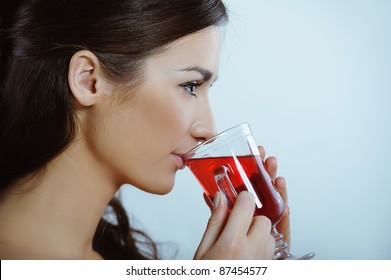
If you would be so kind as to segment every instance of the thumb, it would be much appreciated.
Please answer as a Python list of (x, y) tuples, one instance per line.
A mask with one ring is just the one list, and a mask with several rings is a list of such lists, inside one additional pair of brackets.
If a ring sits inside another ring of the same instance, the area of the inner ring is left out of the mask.
[(223, 198), (220, 192), (217, 192), (214, 199), (213, 203), (213, 207), (211, 216), (208, 221), (207, 227), (203, 236), (200, 244), (195, 254), (194, 259), (201, 259), (210, 249), (218, 239), (226, 223), (228, 216), (229, 211), (228, 207)]

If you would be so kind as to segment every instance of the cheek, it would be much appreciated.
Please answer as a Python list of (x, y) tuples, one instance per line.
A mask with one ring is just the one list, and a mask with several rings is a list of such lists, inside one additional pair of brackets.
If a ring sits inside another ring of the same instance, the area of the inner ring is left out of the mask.
[(191, 98), (186, 99), (187, 96), (181, 96), (179, 92), (165, 90), (151, 90), (137, 93), (132, 103), (128, 104), (113, 104), (95, 111), (88, 126), (89, 146), (97, 160), (103, 164), (114, 176), (116, 183), (129, 183), (147, 192), (163, 194), (171, 190), (174, 182), (176, 166), (171, 157), (171, 153), (177, 151), (180, 142), (188, 133), (191, 123), (191, 113), (187, 103)]
[(189, 131), (193, 117), (193, 111), (189, 103), (190, 98), (192, 97), (186, 98), (185, 94), (181, 95), (180, 90), (168, 88), (166, 90), (162, 89), (158, 91), (156, 90), (145, 93), (144, 97), (137, 106), (139, 111), (142, 111), (140, 118), (141, 120), (139, 130), (144, 131), (149, 135), (151, 140), (156, 143), (162, 148), (175, 148), (178, 144), (178, 143)]
[(172, 189), (177, 168), (172, 158), (171, 153), (176, 152), (180, 149), (180, 144), (186, 136), (190, 128), (191, 122), (191, 111), (186, 109), (185, 103), (178, 92), (160, 89), (140, 92), (139, 98), (135, 99), (132, 115), (132, 131), (137, 137), (132, 136), (132, 141), (135, 145), (132, 156), (139, 163), (131, 170), (134, 180), (134, 184), (141, 189), (149, 192), (163, 194), (168, 192)]
[(127, 124), (131, 123), (130, 116), (127, 112), (120, 107), (112, 109), (112, 105), (107, 107), (94, 109), (90, 116), (89, 120), (86, 126), (85, 133), (87, 141), (87, 146), (97, 161), (117, 180), (124, 175), (122, 169), (129, 165), (130, 156), (132, 155), (132, 135), (131, 127)]

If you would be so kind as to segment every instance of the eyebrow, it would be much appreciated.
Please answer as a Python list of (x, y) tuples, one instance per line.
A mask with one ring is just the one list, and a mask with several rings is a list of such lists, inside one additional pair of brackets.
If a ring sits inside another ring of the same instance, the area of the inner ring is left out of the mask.
[[(186, 72), (195, 71), (199, 73), (203, 76), (203, 80), (205, 81), (209, 81), (213, 75), (212, 72), (204, 68), (200, 67), (187, 67), (189, 68), (179, 69), (176, 71), (181, 71)], [(216, 81), (218, 77), (215, 77), (217, 78), (213, 81)]]

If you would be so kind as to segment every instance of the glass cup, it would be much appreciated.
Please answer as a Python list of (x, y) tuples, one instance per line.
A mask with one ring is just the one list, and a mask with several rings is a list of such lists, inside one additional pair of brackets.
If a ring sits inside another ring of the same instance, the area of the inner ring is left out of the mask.
[(264, 164), (250, 128), (249, 124), (241, 124), (220, 133), (208, 140), (198, 145), (183, 156), (183, 160), (195, 176), (203, 188), (207, 196), (213, 201), (217, 192), (221, 193), (229, 208), (233, 207), (237, 195), (242, 191), (246, 190), (253, 194), (255, 198), (255, 208), (254, 215), (263, 215), (267, 217), (271, 220), (273, 228), (272, 233), (276, 240), (276, 248), (274, 259), (311, 259), (314, 255), (312, 252), (300, 258), (296, 258), (288, 252), (288, 244), (284, 242), (282, 234), (278, 233), (275, 227), (282, 217), (284, 204), (269, 175), (265, 169)]

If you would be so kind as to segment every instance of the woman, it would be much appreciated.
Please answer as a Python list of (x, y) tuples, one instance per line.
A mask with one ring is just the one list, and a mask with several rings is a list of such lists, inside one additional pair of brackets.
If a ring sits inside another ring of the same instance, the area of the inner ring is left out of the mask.
[[(176, 171), (184, 167), (180, 156), (199, 142), (209, 138), (215, 134), (207, 93), (209, 88), (217, 78), (221, 43), (220, 27), (227, 21), (226, 9), (220, 0), (93, 0), (75, 1), (26, 0), (9, 3), (2, 8), (1, 56), (0, 143), (1, 196), (0, 209), (0, 258), (5, 259), (133, 259), (158, 258), (154, 243), (141, 232), (131, 229), (125, 211), (114, 195), (122, 184), (128, 183), (146, 192), (162, 194), (168, 193), (172, 188)], [(253, 218), (254, 201), (250, 194), (243, 192), (230, 213), (222, 199), (215, 201), (209, 223), (195, 256), (196, 259), (272, 258), (274, 250), (274, 240), (270, 234), (270, 221), (262, 216)], [(274, 157), (265, 161), (269, 173), (275, 179), (276, 165)], [(286, 199), (284, 178), (276, 178), (276, 185)], [(286, 214), (282, 224), (286, 235), (289, 228), (289, 220)], [(108, 204), (115, 217), (104, 215)]]

